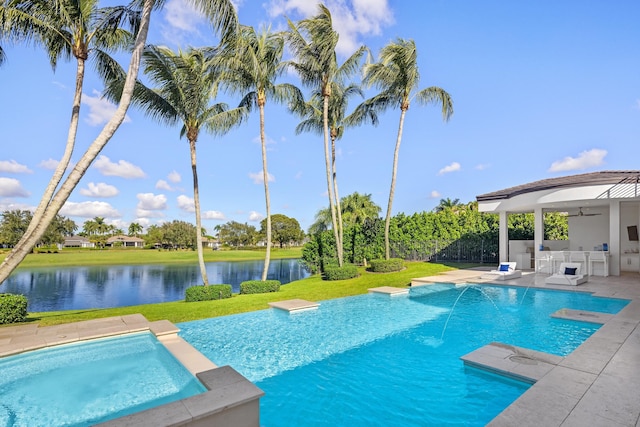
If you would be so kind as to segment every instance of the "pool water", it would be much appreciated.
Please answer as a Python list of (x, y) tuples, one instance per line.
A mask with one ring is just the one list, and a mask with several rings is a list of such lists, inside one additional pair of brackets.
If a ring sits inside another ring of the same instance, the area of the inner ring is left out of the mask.
[(317, 310), (291, 314), (274, 309), (179, 324), (184, 338), (218, 365), (229, 364), (267, 393), (261, 400), (261, 424), (266, 427), (283, 426), (364, 426), (485, 425), (522, 394), (530, 384), (465, 366), (460, 357), (491, 342), (496, 341), (563, 356), (571, 352), (598, 329), (599, 325), (553, 318), (549, 315), (561, 308), (617, 313), (629, 301), (599, 298), (582, 293), (488, 286), (433, 285), (411, 289), (409, 296), (367, 295), (324, 301)]
[(0, 426), (14, 427), (61, 426), (88, 426), (205, 392), (205, 387), (176, 360), (151, 333), (138, 333), (115, 338), (101, 339), (43, 349), (0, 359)]

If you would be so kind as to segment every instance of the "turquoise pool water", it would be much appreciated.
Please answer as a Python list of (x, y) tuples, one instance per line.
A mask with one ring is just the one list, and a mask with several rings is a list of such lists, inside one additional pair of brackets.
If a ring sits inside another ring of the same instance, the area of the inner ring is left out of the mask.
[(21, 427), (87, 426), (136, 412), (204, 392), (206, 388), (192, 375), (149, 333), (140, 333), (114, 338), (95, 340), (74, 344), (64, 345), (0, 359), (0, 426)]
[(318, 310), (289, 314), (274, 309), (179, 324), (184, 338), (218, 365), (229, 364), (266, 392), (261, 401), (261, 424), (266, 427), (283, 426), (366, 426), (485, 425), (528, 388), (529, 384), (463, 366), (460, 357), (492, 341), (496, 341), (560, 355), (568, 354), (592, 334), (600, 325), (551, 318), (550, 314), (561, 308), (567, 308), (616, 313), (629, 301), (598, 298), (582, 293), (488, 286), (467, 286), (434, 285), (411, 289), (409, 296), (364, 295), (321, 302)]

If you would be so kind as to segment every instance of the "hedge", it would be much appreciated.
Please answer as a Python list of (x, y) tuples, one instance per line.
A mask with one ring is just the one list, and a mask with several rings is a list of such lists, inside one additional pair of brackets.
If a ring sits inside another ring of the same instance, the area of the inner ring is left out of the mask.
[(185, 301), (188, 302), (207, 301), (227, 298), (231, 298), (232, 294), (232, 286), (228, 284), (221, 284), (217, 285), (208, 285), (210, 286), (199, 285), (188, 287), (185, 291)]
[(268, 280), (264, 281), (256, 280), (248, 280), (250, 281), (245, 281), (240, 284), (240, 294), (254, 294), (261, 293), (278, 292), (280, 289), (281, 282), (277, 280)]
[(4, 294), (0, 294), (0, 324), (9, 324), (26, 321), (27, 313), (27, 299), (24, 295)]
[(346, 264), (341, 267), (333, 266), (325, 268), (323, 275), (323, 280), (331, 281), (338, 280), (344, 280), (352, 278), (358, 277), (358, 271), (356, 266), (352, 264)]
[(390, 258), (389, 260), (383, 259), (371, 260), (369, 270), (372, 272), (396, 272), (402, 270), (404, 267), (404, 261), (399, 258)]

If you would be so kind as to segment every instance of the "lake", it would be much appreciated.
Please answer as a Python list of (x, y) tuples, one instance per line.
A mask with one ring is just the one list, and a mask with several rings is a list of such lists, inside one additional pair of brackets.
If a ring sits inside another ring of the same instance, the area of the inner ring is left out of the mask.
[[(14, 272), (0, 287), (0, 293), (24, 294), (28, 299), (28, 311), (33, 312), (115, 307), (184, 300), (185, 288), (202, 283), (198, 264), (176, 265), (151, 264), (153, 265), (132, 265), (21, 269)], [(256, 261), (216, 262), (206, 263), (207, 273), (210, 284), (231, 284), (234, 293), (238, 293), (240, 283), (249, 280), (260, 280), (265, 261)], [(297, 259), (270, 260), (268, 279), (277, 280), (284, 284), (307, 277), (311, 274), (303, 267)]]

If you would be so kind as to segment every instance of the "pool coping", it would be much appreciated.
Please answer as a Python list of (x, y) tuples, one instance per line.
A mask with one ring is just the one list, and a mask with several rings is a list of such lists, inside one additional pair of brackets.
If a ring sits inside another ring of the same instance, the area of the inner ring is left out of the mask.
[(447, 272), (438, 276), (413, 279), (412, 286), (426, 286), (437, 283), (472, 283), (589, 293), (596, 297), (616, 298), (630, 300), (629, 304), (618, 313), (607, 319), (601, 318), (605, 322), (592, 336), (534, 383), (530, 388), (486, 425), (493, 427), (510, 427), (516, 425), (523, 427), (553, 426), (568, 427), (588, 425), (592, 427), (619, 427), (640, 426), (640, 401), (637, 397), (640, 384), (640, 370), (637, 366), (640, 355), (640, 275), (633, 273), (604, 277), (590, 277), (587, 283), (573, 287), (545, 284), (544, 280), (549, 274), (523, 272), (522, 277), (500, 282), (479, 279), (485, 268)]
[(0, 357), (15, 355), (34, 350), (78, 342), (144, 332), (153, 333), (161, 344), (191, 373), (207, 388), (206, 392), (133, 414), (98, 424), (104, 427), (147, 426), (181, 426), (205, 424), (210, 425), (215, 424), (216, 420), (227, 420), (237, 426), (259, 426), (259, 399), (264, 395), (263, 391), (229, 366), (218, 367), (201, 353), (178, 335), (179, 328), (167, 320), (150, 322), (142, 314), (133, 314), (44, 327), (34, 324), (8, 326), (0, 328)]

